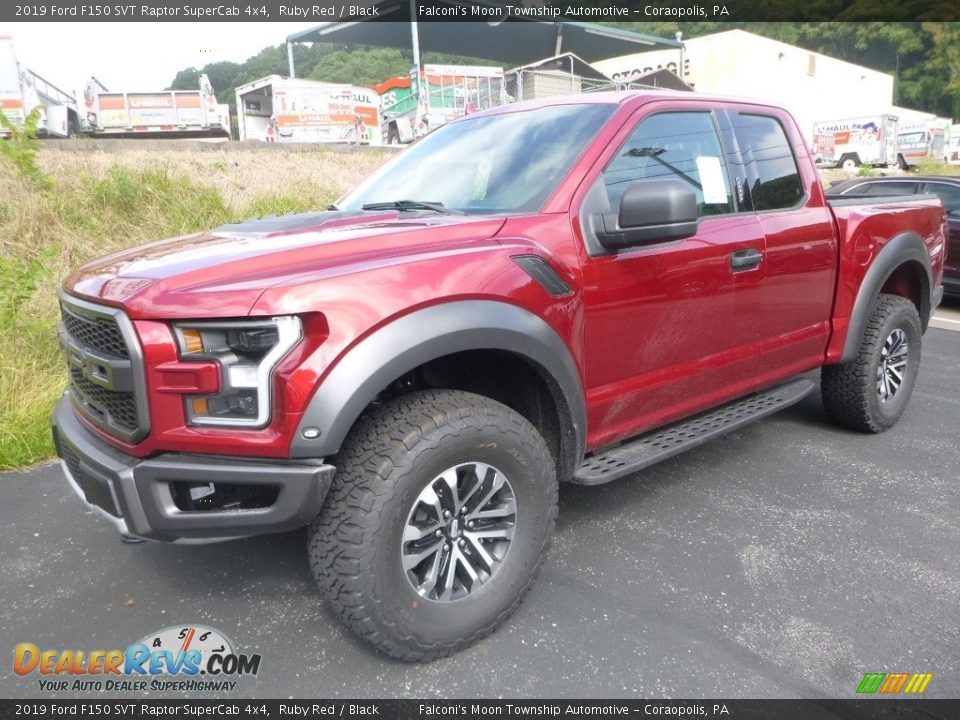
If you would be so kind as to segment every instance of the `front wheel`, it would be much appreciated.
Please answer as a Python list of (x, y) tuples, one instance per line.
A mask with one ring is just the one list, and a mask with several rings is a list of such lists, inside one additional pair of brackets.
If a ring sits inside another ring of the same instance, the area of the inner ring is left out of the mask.
[(918, 373), (921, 350), (921, 327), (918, 312), (913, 303), (900, 296), (880, 294), (866, 326), (856, 357), (848, 363), (823, 367), (821, 375), (821, 394), (826, 411), (838, 424), (856, 430), (875, 433), (885, 430), (895, 424), (904, 410), (911, 395)]
[(357, 424), (338, 458), (338, 472), (319, 517), (309, 526), (308, 549), (313, 572), (329, 606), (349, 628), (387, 654), (405, 660), (427, 660), (448, 655), (489, 634), (514, 611), (533, 582), (549, 542), (557, 511), (557, 482), (553, 460), (542, 437), (524, 417), (488, 398), (461, 391), (415, 392), (379, 406)]

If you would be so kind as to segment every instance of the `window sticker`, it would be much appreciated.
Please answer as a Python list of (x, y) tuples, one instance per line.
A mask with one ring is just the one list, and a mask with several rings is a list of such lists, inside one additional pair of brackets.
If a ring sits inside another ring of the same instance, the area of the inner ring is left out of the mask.
[(728, 200), (726, 184), (720, 158), (715, 156), (696, 156), (696, 163), (702, 188), (704, 204), (726, 204)]

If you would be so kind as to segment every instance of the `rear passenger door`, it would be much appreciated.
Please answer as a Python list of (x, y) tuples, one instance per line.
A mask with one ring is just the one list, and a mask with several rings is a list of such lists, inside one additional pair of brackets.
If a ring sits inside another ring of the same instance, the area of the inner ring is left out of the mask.
[(773, 109), (746, 108), (723, 112), (728, 142), (737, 145), (739, 162), (734, 171), (741, 208), (755, 213), (765, 237), (764, 272), (762, 280), (758, 379), (772, 382), (818, 365), (828, 341), (835, 283), (838, 250), (833, 218), (825, 201), (819, 179), (807, 155), (804, 142), (789, 117)]

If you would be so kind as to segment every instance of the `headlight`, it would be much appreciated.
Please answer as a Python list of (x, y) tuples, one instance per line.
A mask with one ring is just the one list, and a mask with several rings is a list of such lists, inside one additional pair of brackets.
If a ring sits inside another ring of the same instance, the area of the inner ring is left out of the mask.
[(178, 323), (174, 326), (181, 357), (184, 361), (216, 359), (221, 367), (221, 391), (214, 395), (194, 395), (185, 397), (186, 416), (190, 424), (207, 425), (262, 427), (269, 422), (271, 406), (271, 374), (276, 365), (302, 337), (302, 326), (298, 317), (276, 317), (271, 319), (250, 321)]

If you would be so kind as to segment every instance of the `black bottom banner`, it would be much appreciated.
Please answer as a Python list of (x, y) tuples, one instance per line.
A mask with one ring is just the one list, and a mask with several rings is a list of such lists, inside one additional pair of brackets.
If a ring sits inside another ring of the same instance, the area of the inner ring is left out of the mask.
[(0, 718), (43, 718), (96, 717), (123, 720), (138, 718), (335, 718), (436, 719), (455, 718), (461, 720), (498, 717), (503, 718), (691, 718), (800, 720), (870, 718), (960, 718), (960, 700), (911, 699), (829, 700), (536, 700), (383, 700), (165, 700), (111, 700), (107, 701), (85, 700), (0, 700)]

